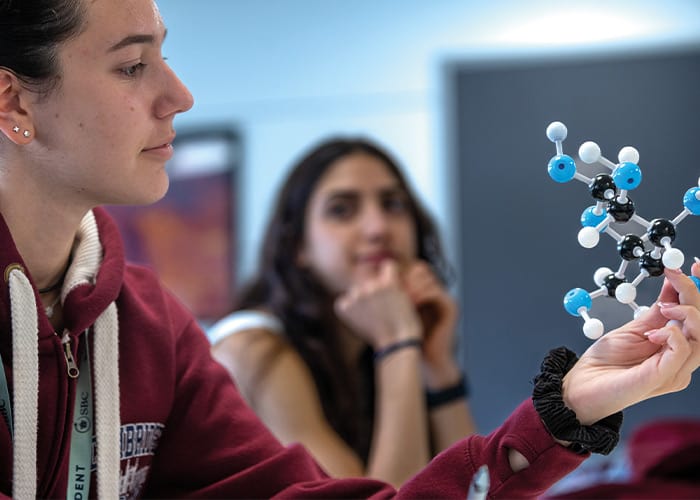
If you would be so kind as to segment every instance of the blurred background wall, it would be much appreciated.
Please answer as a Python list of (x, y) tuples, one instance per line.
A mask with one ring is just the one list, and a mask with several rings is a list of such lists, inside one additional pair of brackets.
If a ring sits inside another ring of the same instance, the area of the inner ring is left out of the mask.
[[(237, 279), (243, 279), (253, 270), (259, 241), (275, 191), (290, 164), (314, 141), (334, 133), (369, 134), (395, 153), (440, 226), (451, 258), (457, 260), (464, 214), (460, 214), (456, 164), (458, 157), (453, 129), (460, 109), (454, 91), (455, 68), (483, 67), (494, 62), (516, 61), (520, 64), (555, 57), (563, 61), (614, 53), (617, 57), (700, 47), (700, 3), (693, 0), (530, 1), (466, 0), (161, 0), (159, 5), (169, 30), (163, 53), (196, 97), (193, 110), (177, 118), (178, 131), (231, 128), (240, 134), (241, 146), (235, 193), (236, 228), (235, 233)], [(554, 150), (544, 137), (545, 123), (537, 123), (536, 133), (542, 140), (542, 169), (532, 174), (541, 177), (542, 190), (553, 190), (543, 168)], [(474, 403), (480, 428), (490, 430), (500, 417), (500, 409)], [(496, 263), (518, 280), (517, 269), (508, 261)], [(515, 138), (503, 134), (496, 143), (507, 149)], [(542, 306), (541, 314), (560, 308), (559, 302)], [(474, 378), (477, 397), (487, 382)], [(465, 296), (479, 292), (473, 288), (459, 291)], [(574, 153), (579, 143), (570, 142), (567, 149)], [(580, 325), (572, 318), (571, 330), (577, 332)], [(575, 221), (569, 221), (563, 229), (575, 229)], [(468, 346), (472, 351), (481, 356), (478, 345)], [(577, 130), (582, 134), (595, 134), (597, 130)], [(617, 151), (605, 151), (613, 159)]]
[(334, 132), (365, 133), (374, 135), (393, 150), (411, 174), (419, 191), (445, 229), (445, 238), (451, 238), (450, 195), (444, 122), (450, 103), (444, 91), (446, 62), (487, 60), (502, 57), (585, 53), (679, 46), (700, 42), (700, 3), (693, 0), (562, 1), (444, 0), (162, 0), (159, 5), (170, 32), (163, 53), (196, 97), (193, 110), (177, 119), (181, 128), (233, 124), (244, 134), (244, 166), (240, 185), (239, 266), (243, 275), (251, 270), (269, 202), (285, 170), (300, 152), (317, 139)]

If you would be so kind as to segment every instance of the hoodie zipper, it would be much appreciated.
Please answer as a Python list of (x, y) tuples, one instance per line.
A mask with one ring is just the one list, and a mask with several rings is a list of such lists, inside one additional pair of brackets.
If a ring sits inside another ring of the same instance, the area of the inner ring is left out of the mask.
[[(64, 359), (65, 357), (67, 373), (69, 377), (74, 379), (78, 377), (80, 373), (77, 363), (76, 363), (72, 353), (72, 347), (71, 338), (67, 329), (65, 329), (62, 336), (60, 337), (63, 349)], [(55, 334), (58, 336), (58, 333)]]

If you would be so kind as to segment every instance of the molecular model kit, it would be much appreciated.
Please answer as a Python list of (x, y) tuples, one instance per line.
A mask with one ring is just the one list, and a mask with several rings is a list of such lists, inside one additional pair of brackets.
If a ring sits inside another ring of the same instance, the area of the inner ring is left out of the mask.
[[(606, 233), (616, 241), (621, 262), (616, 272), (604, 266), (595, 271), (593, 279), (598, 288), (590, 292), (580, 288), (572, 288), (564, 297), (564, 308), (570, 314), (584, 319), (583, 332), (589, 339), (598, 339), (604, 332), (604, 325), (599, 319), (589, 316), (592, 300), (602, 296), (613, 297), (620, 303), (631, 306), (635, 318), (649, 307), (636, 304), (637, 287), (644, 278), (661, 276), (665, 268), (680, 269), (685, 259), (683, 252), (672, 246), (676, 236), (676, 227), (687, 215), (700, 215), (700, 178), (697, 185), (687, 190), (683, 198), (683, 210), (672, 220), (657, 218), (649, 221), (636, 214), (634, 202), (627, 194), (638, 187), (642, 180), (638, 151), (632, 146), (623, 147), (618, 154), (618, 163), (614, 163), (601, 155), (601, 149), (594, 141), (583, 142), (578, 151), (579, 160), (590, 165), (598, 165), (609, 169), (590, 178), (580, 172), (573, 158), (563, 153), (563, 143), (567, 135), (567, 127), (559, 121), (550, 123), (546, 130), (547, 138), (556, 145), (556, 155), (548, 162), (548, 174), (555, 182), (564, 183), (575, 180), (586, 183), (595, 203), (584, 210), (581, 216), (582, 229), (578, 232), (578, 243), (585, 248), (593, 248), (598, 244), (601, 233)], [(628, 233), (621, 234), (610, 226), (613, 222), (623, 224), (633, 220), (646, 230), (643, 234)], [(639, 272), (630, 282), (625, 276), (631, 261), (638, 261)], [(700, 280), (691, 276), (696, 285), (700, 290)]]

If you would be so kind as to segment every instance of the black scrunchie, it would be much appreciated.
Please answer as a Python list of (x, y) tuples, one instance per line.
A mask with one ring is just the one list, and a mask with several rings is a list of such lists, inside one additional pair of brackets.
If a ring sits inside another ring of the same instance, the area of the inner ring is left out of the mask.
[(555, 438), (572, 443), (571, 449), (578, 453), (592, 452), (607, 455), (612, 451), (619, 441), (619, 432), (623, 418), (622, 412), (618, 412), (603, 419), (592, 425), (584, 426), (577, 419), (574, 411), (565, 406), (562, 397), (562, 379), (578, 360), (577, 355), (563, 346), (550, 351), (543, 361), (541, 367), (541, 373), (534, 378), (533, 400), (534, 406), (548, 430)]

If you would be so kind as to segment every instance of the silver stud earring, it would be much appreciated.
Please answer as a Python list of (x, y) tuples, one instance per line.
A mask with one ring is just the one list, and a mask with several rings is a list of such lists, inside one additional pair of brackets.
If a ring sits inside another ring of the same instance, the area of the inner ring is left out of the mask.
[(18, 133), (20, 131), (20, 127), (16, 125), (12, 128), (13, 132)]
[(25, 138), (29, 138), (31, 136), (31, 132), (29, 130), (25, 130), (23, 131), (23, 135)]

